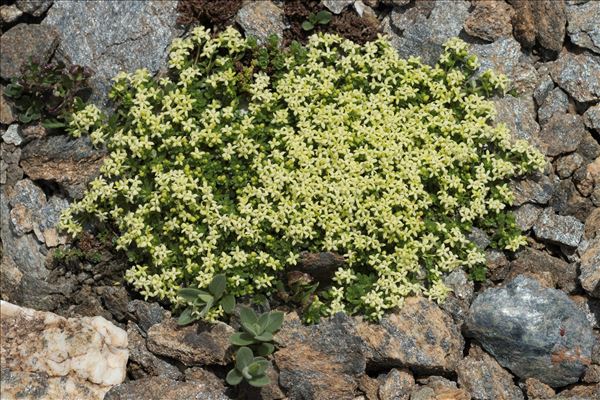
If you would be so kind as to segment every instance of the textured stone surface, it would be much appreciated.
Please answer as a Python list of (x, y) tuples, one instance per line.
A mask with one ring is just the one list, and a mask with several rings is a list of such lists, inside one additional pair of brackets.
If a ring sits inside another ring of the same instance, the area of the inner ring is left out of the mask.
[(16, 117), (13, 112), (9, 101), (5, 98), (4, 93), (4, 86), (0, 85), (0, 123), (2, 124), (9, 125), (16, 121)]
[(507, 399), (517, 400), (524, 399), (522, 391), (514, 384), (512, 375), (500, 366), (500, 364), (475, 344), (469, 350), (468, 356), (460, 361), (457, 368), (458, 381), (461, 388), (466, 389), (470, 394), (472, 400), (503, 399)]
[(504, 2), (498, 1), (479, 1), (474, 3), (475, 9), (469, 15), (465, 21), (464, 28), (467, 34), (487, 41), (492, 42), (502, 37), (507, 37), (511, 35), (512, 31), (511, 19), (514, 11), (510, 5)]
[(416, 384), (413, 375), (407, 370), (400, 370), (394, 368), (384, 376), (378, 377), (379, 383), (378, 395), (380, 400), (408, 400), (410, 397), (410, 393)]
[(511, 187), (515, 197), (514, 205), (519, 206), (529, 202), (544, 205), (550, 201), (556, 189), (555, 186), (558, 183), (546, 176), (535, 176), (526, 179), (511, 183)]
[(600, 57), (587, 52), (576, 54), (568, 52), (563, 52), (555, 63), (551, 67), (550, 72), (553, 80), (572, 97), (579, 102), (587, 102), (597, 100), (600, 96)]
[(515, 277), (520, 274), (529, 273), (534, 275), (547, 273), (550, 274), (553, 284), (568, 293), (575, 291), (577, 287), (577, 269), (575, 264), (570, 264), (545, 252), (528, 247), (518, 253), (518, 257), (511, 263), (510, 277)]
[[(3, 398), (10, 398), (19, 391), (30, 390), (31, 380), (36, 381), (36, 390), (29, 398), (37, 399), (48, 398), (75, 399), (100, 399), (112, 386), (120, 384), (125, 378), (128, 355), (126, 332), (100, 317), (71, 319), (66, 319), (55, 314), (24, 308), (2, 301), (0, 309), (2, 341), (0, 355), (3, 369), (1, 390)], [(11, 372), (7, 376), (4, 372), (5, 368)]]
[(140, 300), (133, 300), (128, 303), (127, 310), (130, 315), (132, 320), (136, 322), (143, 332), (148, 332), (149, 328), (156, 324), (157, 324), (170, 317), (170, 312), (165, 310), (157, 303), (151, 303)]
[(564, 0), (539, 0), (535, 1), (523, 0), (510, 0), (509, 3), (511, 3), (515, 10), (513, 21), (515, 37), (526, 47), (533, 47), (537, 41), (543, 48), (556, 52), (560, 51), (563, 45), (565, 34), (566, 17), (565, 4)]
[(542, 209), (540, 206), (532, 204), (524, 204), (515, 210), (514, 209), (514, 213), (517, 225), (522, 231), (526, 231), (532, 228), (542, 211)]
[(88, 137), (72, 139), (65, 135), (58, 136), (51, 136), (33, 141), (24, 146), (21, 159), (21, 166), (30, 179), (35, 180), (41, 179), (57, 183), (73, 198), (81, 198), (88, 182), (96, 176), (103, 161), (104, 151), (94, 149)]
[(461, 358), (464, 342), (459, 329), (450, 316), (441, 310), (435, 303), (421, 297), (409, 297), (405, 302), (401, 310), (385, 317), (377, 324), (361, 323), (357, 325), (358, 333), (367, 345), (367, 361), (370, 365), (378, 367), (407, 367), (416, 372), (423, 373), (453, 371)]
[(399, 25), (404, 25), (402, 35), (398, 35), (390, 29), (384, 31), (392, 36), (392, 44), (402, 57), (419, 56), (424, 63), (432, 65), (436, 63), (443, 50), (443, 44), (450, 38), (458, 35), (462, 29), (465, 20), (468, 15), (469, 3), (461, 0), (450, 2), (434, 2), (430, 14), (407, 10), (402, 12), (414, 13), (414, 17), (404, 19)]
[(362, 339), (356, 334), (354, 320), (342, 314), (338, 314), (316, 325), (308, 326), (304, 325), (295, 314), (287, 314), (282, 328), (276, 335), (275, 340), (280, 348), (274, 354), (274, 361), (280, 373), (279, 383), (287, 391), (287, 395), (292, 399), (353, 399), (357, 388), (356, 376), (364, 373), (366, 365)]
[(441, 399), (464, 400), (471, 400), (469, 393), (463, 389), (458, 389), (456, 383), (440, 376), (432, 376), (418, 380), (419, 385), (424, 385), (421, 389), (411, 392), (411, 400), (426, 400)]
[(0, 5), (0, 20), (3, 24), (6, 23), (11, 23), (15, 21), (20, 17), (21, 17), (23, 13), (14, 3), (10, 5)]
[(587, 48), (597, 53), (600, 53), (600, 24), (597, 22), (600, 21), (600, 2), (595, 1), (591, 1), (584, 4), (576, 5), (567, 5), (567, 19), (568, 21), (567, 30), (569, 37), (573, 43), (581, 47)]
[(501, 288), (491, 288), (486, 290), (476, 298), (472, 304), (466, 326), (468, 335), (475, 338), (500, 364), (521, 378), (533, 377), (553, 387), (558, 387), (577, 382), (590, 362), (593, 340), (591, 325), (586, 316), (564, 292), (553, 289), (542, 288), (538, 282), (524, 276), (519, 276)]
[(181, 379), (182, 375), (178, 368), (157, 357), (147, 350), (146, 342), (139, 327), (130, 321), (127, 326), (128, 344), (130, 364), (129, 369), (133, 371), (134, 377), (137, 379), (147, 376), (159, 376), (171, 379), (177, 380)]
[(471, 301), (473, 297), (474, 287), (473, 281), (469, 279), (466, 273), (461, 269), (457, 269), (443, 278), (444, 284), (449, 287), (452, 291), (440, 306), (451, 315), (455, 322), (459, 325), (463, 323), (466, 317)]
[(565, 179), (571, 176), (584, 162), (584, 158), (578, 153), (572, 153), (558, 159), (555, 163), (555, 167), (556, 173), (561, 179)]
[(567, 94), (559, 88), (555, 88), (550, 91), (541, 103), (538, 109), (538, 118), (539, 122), (543, 127), (546, 122), (555, 114), (567, 113), (569, 103)]
[(554, 397), (555, 393), (554, 389), (547, 385), (534, 378), (527, 378), (524, 384), (526, 393), (529, 399), (544, 399)]
[(179, 326), (174, 318), (170, 318), (150, 327), (147, 333), (147, 345), (149, 350), (155, 354), (169, 357), (178, 360), (186, 365), (201, 365), (214, 364), (225, 365), (231, 360), (234, 350), (228, 339), (234, 331), (230, 326), (221, 322), (214, 324), (200, 322), (185, 326)]
[(585, 125), (589, 128), (594, 130), (600, 133), (600, 104), (591, 107), (587, 109), (583, 116)]
[(556, 113), (549, 118), (549, 119), (540, 132), (540, 141), (543, 143), (542, 148), (548, 156), (552, 156), (575, 151), (583, 138), (585, 131), (585, 127), (582, 119), (579, 115)]
[(585, 250), (581, 255), (581, 262), (580, 271), (581, 269), (580, 280), (581, 284), (588, 294), (594, 297), (600, 298), (600, 236), (598, 236), (592, 240)]
[(168, 48), (175, 34), (176, 10), (177, 2), (171, 1), (76, 1), (60, 0), (55, 2), (43, 22), (44, 25), (56, 27), (62, 39), (58, 52), (73, 63), (89, 67), (95, 72), (89, 82), (94, 90), (92, 101), (104, 102), (110, 85), (110, 80), (120, 71), (131, 72), (140, 68), (146, 68), (153, 74), (164, 65)]
[(15, 78), (19, 76), (23, 66), (27, 64), (30, 58), (35, 62), (42, 63), (46, 63), (56, 48), (59, 42), (59, 36), (56, 30), (51, 27), (41, 25), (27, 24), (18, 24), (0, 36), (0, 46), (2, 49), (2, 56), (0, 59), (0, 76), (5, 79)]
[(132, 381), (122, 384), (111, 389), (104, 398), (104, 400), (188, 400), (192, 399), (205, 400), (228, 400), (233, 398), (226, 395), (224, 391), (214, 390), (214, 388), (196, 381), (190, 382), (185, 382), (177, 381), (164, 377), (152, 377)]
[(339, 14), (347, 7), (355, 1), (353, 0), (323, 0), (322, 3), (325, 7), (335, 14)]
[[(522, 53), (520, 44), (511, 37), (506, 37), (489, 44), (475, 44), (471, 46), (471, 51), (478, 56), (481, 65), (478, 71), (479, 74), (488, 69), (492, 69), (497, 72), (504, 74), (511, 79), (513, 79), (518, 65), (519, 65)], [(511, 98), (510, 95), (504, 98)]]
[(539, 138), (538, 139), (540, 128), (536, 121), (535, 106), (533, 100), (522, 98), (517, 98), (510, 96), (506, 96), (494, 101), (497, 113), (496, 122), (505, 124), (509, 129), (512, 135), (517, 139), (521, 139), (526, 140), (532, 144), (540, 147)]
[(246, 3), (237, 13), (236, 20), (244, 30), (246, 36), (255, 36), (259, 42), (265, 42), (269, 35), (275, 34), (281, 39), (283, 36), (283, 31), (285, 27), (283, 10), (272, 2), (268, 1), (252, 2)]
[(38, 17), (42, 15), (51, 7), (55, 0), (16, 0), (16, 6), (22, 11), (28, 14)]
[(6, 144), (7, 143), (17, 146), (18, 146), (22, 143), (23, 139), (20, 134), (18, 125), (14, 124), (9, 126), (4, 134), (2, 134), (2, 138)]
[(584, 224), (584, 239), (591, 239), (595, 237), (600, 237), (600, 208), (595, 208), (590, 215), (586, 220)]
[(534, 227), (534, 232), (536, 236), (542, 240), (571, 247), (577, 247), (583, 234), (583, 225), (577, 218), (570, 216), (565, 216), (557, 215), (550, 209), (546, 209), (541, 215)]

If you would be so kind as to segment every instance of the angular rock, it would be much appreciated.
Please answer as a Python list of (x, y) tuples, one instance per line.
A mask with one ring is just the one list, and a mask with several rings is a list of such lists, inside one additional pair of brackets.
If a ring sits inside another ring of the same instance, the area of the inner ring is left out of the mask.
[(281, 39), (283, 36), (283, 30), (285, 29), (284, 14), (283, 10), (272, 2), (268, 0), (267, 1), (253, 2), (246, 3), (237, 13), (236, 20), (243, 29), (246, 35), (256, 37), (259, 43), (265, 43), (268, 37), (273, 34), (277, 36)]
[(535, 1), (523, 0), (509, 0), (515, 11), (513, 20), (514, 32), (516, 38), (526, 47), (533, 47), (537, 41), (543, 48), (550, 50), (554, 52), (559, 52), (562, 48), (565, 35), (566, 17), (565, 5), (564, 0), (539, 0)]
[(600, 4), (596, 1), (591, 1), (584, 4), (577, 5), (573, 4), (568, 4), (566, 9), (568, 22), (567, 26), (567, 30), (569, 37), (573, 43), (581, 47), (587, 48), (597, 53), (600, 53), (600, 26), (597, 21), (600, 21)]
[(600, 132), (600, 103), (591, 107), (585, 112), (583, 116), (585, 125), (590, 129)]
[(510, 5), (504, 2), (492, 1), (480, 1), (475, 3), (475, 9), (469, 15), (465, 21), (464, 28), (467, 34), (487, 41), (492, 42), (502, 37), (509, 37), (512, 33), (512, 26), (511, 21), (514, 11)]
[[(28, 390), (31, 380), (35, 380), (39, 386), (32, 398), (61, 398), (75, 399), (79, 398), (102, 399), (103, 395), (113, 386), (122, 382), (125, 378), (128, 355), (127, 346), (127, 333), (101, 317), (72, 319), (66, 319), (55, 314), (24, 308), (0, 300), (2, 342), (0, 355), (3, 369), (10, 371), (9, 376), (2, 374), (2, 398), (9, 397), (9, 392)], [(61, 396), (53, 397), (48, 393), (58, 390)], [(40, 381), (40, 374), (45, 377)]]
[(196, 381), (192, 382), (185, 382), (177, 381), (164, 377), (150, 377), (136, 380), (116, 386), (109, 391), (104, 398), (104, 400), (185, 400), (193, 399), (212, 400), (229, 400), (233, 398), (228, 396), (223, 391), (215, 390), (211, 387), (200, 383)]
[(509, 369), (522, 379), (533, 377), (553, 387), (558, 387), (577, 382), (589, 364), (594, 340), (591, 325), (586, 316), (561, 290), (542, 288), (538, 282), (524, 276), (518, 276), (504, 287), (487, 289), (473, 301), (466, 324), (466, 331), (469, 336), (473, 337), (505, 368)]
[(228, 339), (235, 331), (228, 325), (221, 322), (214, 324), (200, 322), (185, 326), (179, 326), (174, 318), (170, 318), (150, 327), (147, 333), (147, 347), (154, 354), (165, 356), (178, 360), (186, 365), (206, 365), (213, 364), (224, 365), (231, 361), (234, 350)]
[(600, 298), (600, 236), (598, 236), (592, 240), (585, 250), (581, 255), (581, 263), (580, 267), (581, 273), (579, 278), (582, 286), (590, 296)]
[(379, 398), (382, 400), (407, 400), (410, 398), (410, 394), (415, 385), (415, 381), (413, 375), (407, 370), (401, 370), (393, 368), (388, 374), (377, 378), (380, 382), (378, 392)]
[(0, 184), (9, 186), (12, 186), (23, 177), (23, 172), (19, 165), (19, 162), (22, 152), (20, 148), (6, 143), (0, 143)]
[[(16, 117), (13, 112), (10, 104), (7, 100), (4, 95), (4, 86), (0, 86), (0, 123), (2, 124), (9, 125), (16, 121)], [(5, 6), (0, 6), (1, 8)]]
[(503, 399), (510, 399), (519, 400), (524, 399), (522, 391), (514, 384), (512, 375), (507, 371), (495, 360), (475, 344), (469, 349), (469, 355), (459, 362), (457, 369), (458, 381), (461, 387), (469, 392), (472, 400)]
[(518, 258), (511, 262), (511, 267), (509, 275), (510, 278), (523, 274), (529, 273), (534, 275), (547, 273), (550, 274), (552, 281), (557, 287), (568, 293), (575, 291), (577, 287), (577, 269), (575, 264), (568, 263), (559, 258), (552, 256), (545, 252), (528, 247), (518, 253)]
[(463, 389), (457, 388), (457, 383), (440, 376), (431, 376), (424, 379), (419, 379), (417, 383), (424, 385), (423, 390), (415, 391), (411, 394), (411, 400), (420, 399), (426, 400), (441, 399), (464, 400), (471, 400), (469, 393)]
[(481, 65), (478, 71), (479, 74), (486, 70), (491, 69), (497, 72), (505, 75), (511, 79), (513, 79), (517, 66), (519, 65), (522, 53), (520, 44), (511, 37), (507, 37), (498, 40), (490, 44), (475, 44), (471, 46), (471, 52), (477, 55)]
[(574, 385), (565, 390), (562, 391), (555, 396), (552, 400), (596, 400), (600, 399), (599, 392), (600, 394), (600, 384), (582, 384), (580, 385)]
[(140, 300), (133, 300), (128, 303), (127, 310), (131, 317), (142, 330), (145, 336), (148, 331), (153, 325), (157, 324), (170, 317), (170, 312), (165, 310), (157, 303), (151, 303)]
[(584, 239), (592, 239), (595, 237), (600, 237), (600, 208), (595, 208), (590, 215), (586, 220), (584, 224)]
[(15, 4), (22, 11), (35, 17), (39, 17), (45, 13), (53, 4), (54, 0), (17, 0)]
[(63, 39), (58, 49), (59, 54), (73, 63), (89, 67), (95, 72), (90, 80), (94, 93), (91, 100), (105, 106), (107, 93), (110, 86), (110, 81), (119, 71), (132, 72), (137, 69), (146, 68), (152, 74), (156, 72), (164, 65), (169, 46), (176, 33), (177, 2), (169, 1), (79, 1), (57, 0), (49, 11), (42, 25), (56, 27)]
[[(596, 141), (596, 140), (590, 131), (586, 131), (580, 144), (578, 147), (577, 152), (584, 158), (586, 162), (590, 160), (594, 160), (600, 157), (600, 142)], [(584, 116), (584, 124), (585, 122), (585, 114)]]
[(322, 0), (322, 4), (334, 14), (339, 14), (347, 7), (355, 1), (353, 0)]
[(0, 76), (5, 79), (17, 78), (21, 73), (21, 69), (31, 60), (38, 63), (46, 63), (58, 45), (59, 41), (59, 36), (56, 30), (51, 27), (40, 25), (22, 23), (11, 28), (0, 37), (0, 45), (2, 49), (2, 57), (0, 60)]
[(406, 299), (401, 310), (382, 319), (379, 324), (370, 324), (363, 322), (357, 325), (358, 335), (364, 340), (367, 350), (367, 361), (370, 366), (381, 368), (388, 367), (406, 367), (418, 373), (452, 372), (461, 358), (464, 342), (459, 329), (450, 316), (443, 312), (435, 303), (424, 298), (416, 297), (411, 297)]
[(441, 304), (441, 307), (451, 315), (456, 323), (460, 325), (463, 323), (469, 308), (473, 296), (474, 286), (473, 281), (469, 279), (466, 273), (461, 268), (452, 272), (443, 278), (444, 284), (452, 290), (445, 302)]
[(525, 388), (524, 388), (529, 399), (544, 399), (554, 397), (555, 393), (554, 389), (547, 385), (534, 378), (527, 378), (525, 381)]
[(523, 231), (527, 231), (532, 228), (542, 211), (542, 209), (540, 206), (532, 204), (523, 204), (514, 211), (515, 219), (518, 227)]
[(572, 153), (558, 159), (555, 164), (556, 173), (561, 179), (565, 179), (571, 176), (584, 162), (584, 158), (580, 154), (576, 153)]
[(526, 140), (530, 143), (538, 147), (542, 146), (539, 142), (539, 134), (540, 128), (536, 121), (535, 106), (531, 99), (516, 98), (511, 96), (507, 96), (494, 101), (497, 114), (496, 123), (502, 123), (506, 125), (516, 139), (521, 139)]
[(23, 13), (14, 3), (10, 5), (0, 5), (0, 20), (2, 24), (9, 24), (15, 21), (20, 17), (21, 17)]
[(65, 135), (58, 135), (32, 141), (23, 148), (21, 159), (21, 166), (30, 179), (35, 180), (41, 179), (58, 183), (72, 198), (81, 198), (88, 182), (92, 180), (97, 175), (104, 158), (104, 151), (94, 149), (87, 137), (74, 140)]
[(586, 372), (582, 379), (582, 382), (587, 383), (596, 383), (600, 382), (600, 365), (591, 365), (586, 371)]
[(128, 304), (129, 298), (127, 290), (121, 286), (101, 286), (96, 289), (96, 291), (101, 297), (105, 307), (113, 316), (117, 321), (121, 321), (125, 319), (128, 311)]
[(586, 52), (580, 54), (576, 54), (569, 52), (563, 52), (550, 69), (550, 73), (554, 82), (558, 85), (577, 101), (583, 103), (597, 100), (600, 96), (600, 62), (599, 57)]
[(550, 209), (545, 209), (534, 226), (534, 232), (537, 237), (545, 241), (571, 247), (577, 247), (583, 234), (583, 225), (577, 218), (570, 216), (563, 216), (557, 215)]
[(354, 398), (357, 387), (356, 377), (364, 373), (366, 364), (363, 344), (361, 338), (357, 336), (354, 320), (343, 314), (339, 313), (334, 316), (315, 325), (309, 326), (303, 325), (296, 315), (287, 315), (282, 329), (276, 334), (275, 339), (280, 348), (274, 354), (274, 360), (280, 374), (279, 383), (287, 391), (287, 395), (292, 399), (350, 399)]
[[(591, 212), (593, 207), (590, 200), (581, 196), (580, 192), (584, 192), (584, 188), (587, 188), (590, 183), (587, 178), (582, 181), (578, 181), (578, 176), (583, 167), (573, 174), (572, 180), (567, 179), (560, 181), (556, 188), (553, 197), (549, 203), (556, 212), (557, 213), (562, 216), (571, 216), (576, 218), (581, 221), (584, 221)], [(576, 188), (572, 181), (577, 181), (581, 189)], [(590, 188), (585, 190), (591, 190), (593, 187), (593, 183)]]
[(6, 144), (7, 143), (17, 146), (18, 146), (22, 143), (23, 139), (19, 133), (19, 129), (18, 125), (14, 124), (15, 125), (10, 125), (6, 131), (2, 136), (2, 138)]
[(540, 140), (543, 144), (543, 149), (548, 156), (556, 156), (565, 153), (575, 151), (583, 138), (585, 131), (585, 127), (582, 119), (579, 115), (567, 114), (554, 114), (549, 119), (540, 132)]
[(511, 188), (515, 196), (514, 205), (516, 206), (520, 206), (530, 202), (536, 204), (545, 205), (551, 200), (556, 189), (555, 186), (557, 182), (546, 176), (541, 175), (511, 183)]
[(134, 369), (134, 378), (139, 379), (148, 376), (159, 376), (171, 379), (178, 380), (182, 379), (182, 374), (177, 367), (157, 357), (147, 349), (146, 342), (141, 333), (140, 329), (136, 324), (129, 321), (127, 327), (129, 357), (131, 370), (133, 365), (140, 367)]
[(555, 88), (550, 91), (543, 101), (538, 109), (538, 119), (541, 126), (543, 127), (546, 122), (555, 114), (562, 114), (567, 112), (569, 104), (568, 97), (565, 92), (559, 88)]
[(452, 37), (458, 36), (468, 15), (469, 3), (462, 0), (450, 2), (432, 2), (433, 7), (428, 15), (420, 12), (414, 15), (414, 20), (408, 23), (403, 29), (402, 36), (398, 36), (392, 29), (383, 30), (392, 37), (391, 43), (396, 49), (402, 57), (407, 58), (411, 56), (419, 56), (423, 62), (430, 65), (434, 65), (443, 51), (443, 44)]

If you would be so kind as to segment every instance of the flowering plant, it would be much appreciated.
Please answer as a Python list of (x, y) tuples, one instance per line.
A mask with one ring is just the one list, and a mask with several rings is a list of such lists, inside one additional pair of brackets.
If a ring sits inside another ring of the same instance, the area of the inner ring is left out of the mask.
[[(320, 287), (312, 308), (321, 316), (338, 312), (361, 313), (374, 320), (401, 304), (405, 296), (420, 294), (441, 302), (450, 290), (442, 283), (443, 275), (459, 267), (480, 278), (485, 264), (484, 252), (466, 238), (474, 226), (486, 230), (500, 248), (514, 250), (525, 242), (506, 208), (513, 199), (508, 180), (543, 167), (544, 157), (524, 141), (514, 141), (505, 125), (491, 125), (496, 112), (489, 96), (505, 90), (506, 79), (489, 71), (477, 75), (477, 57), (468, 54), (466, 43), (450, 39), (436, 67), (424, 66), (417, 58), (401, 59), (384, 37), (361, 46), (331, 34), (312, 35), (306, 47), (296, 44), (281, 52), (273, 41), (263, 49), (231, 28), (214, 37), (200, 26), (186, 39), (175, 39), (170, 52), (171, 76), (154, 80), (146, 70), (117, 75), (111, 94), (118, 110), (108, 118), (91, 105), (73, 115), (70, 126), (71, 135), (89, 134), (96, 145), (105, 145), (109, 152), (100, 174), (91, 184), (85, 197), (68, 209), (61, 223), (71, 234), (79, 233), (83, 217), (112, 221), (121, 232), (116, 247), (127, 251), (132, 264), (125, 278), (146, 297), (155, 297), (182, 304), (176, 293), (181, 286), (207, 288), (216, 274), (226, 275), (227, 292), (236, 296), (271, 294), (285, 271), (296, 266), (301, 251), (331, 251), (344, 256), (346, 264), (336, 272), (331, 287)], [(209, 318), (219, 318), (222, 310), (214, 309)]]

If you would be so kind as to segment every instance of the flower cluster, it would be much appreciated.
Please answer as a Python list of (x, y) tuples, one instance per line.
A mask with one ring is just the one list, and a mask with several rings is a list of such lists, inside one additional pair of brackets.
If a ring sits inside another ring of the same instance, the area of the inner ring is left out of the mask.
[(93, 181), (85, 197), (68, 210), (62, 225), (75, 234), (82, 218), (89, 216), (114, 222), (121, 233), (117, 246), (127, 251), (132, 265), (125, 278), (145, 296), (179, 301), (176, 295), (179, 286), (207, 287), (217, 273), (227, 276), (227, 291), (237, 296), (271, 293), (287, 269), (293, 269), (301, 251), (331, 251), (344, 255), (347, 264), (336, 273), (331, 287), (321, 289), (315, 301), (324, 315), (342, 311), (380, 318), (385, 311), (400, 306), (405, 296), (420, 294), (441, 302), (449, 291), (440, 278), (457, 267), (476, 272), (485, 264), (484, 253), (466, 238), (474, 226), (488, 231), (498, 246), (514, 250), (524, 241), (506, 209), (513, 196), (507, 185), (509, 179), (543, 167), (544, 157), (525, 142), (514, 141), (504, 125), (493, 126), (494, 108), (488, 96), (505, 88), (506, 79), (489, 72), (477, 75), (478, 62), (461, 40), (450, 40), (436, 67), (422, 65), (417, 58), (401, 59), (384, 37), (361, 46), (331, 34), (312, 35), (306, 48), (295, 45), (276, 56), (230, 28), (214, 38), (203, 28), (196, 28), (190, 37), (174, 42), (169, 62), (172, 74), (169, 78), (152, 79), (146, 70), (117, 76), (111, 95), (119, 109), (109, 120), (91, 107), (74, 116), (72, 129), (75, 136), (87, 129), (95, 143), (105, 145), (109, 152), (100, 177)]

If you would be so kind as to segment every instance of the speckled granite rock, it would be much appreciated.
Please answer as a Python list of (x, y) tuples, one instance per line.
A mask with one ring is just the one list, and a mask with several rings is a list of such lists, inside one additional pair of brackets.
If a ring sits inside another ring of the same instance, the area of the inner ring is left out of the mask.
[(555, 113), (546, 121), (539, 135), (542, 148), (547, 155), (552, 156), (556, 156), (565, 153), (575, 151), (583, 138), (585, 132), (585, 128), (581, 116), (573, 114)]
[(16, 124), (14, 124), (9, 126), (4, 134), (2, 134), (2, 138), (5, 143), (11, 144), (17, 146), (18, 146), (22, 143), (23, 139), (19, 132), (19, 126)]
[(385, 375), (378, 377), (379, 384), (378, 393), (379, 399), (384, 400), (407, 400), (410, 398), (410, 394), (415, 385), (415, 381), (413, 375), (407, 370), (400, 370), (394, 368)]
[(563, 52), (557, 61), (551, 66), (550, 71), (553, 80), (572, 97), (579, 102), (588, 102), (596, 100), (600, 97), (600, 57), (588, 52), (584, 52), (580, 54), (576, 54), (568, 52)]
[(537, 281), (521, 275), (510, 282), (504, 287), (487, 289), (473, 301), (466, 324), (466, 333), (474, 338), (503, 366), (521, 378), (533, 377), (553, 387), (560, 387), (578, 381), (590, 362), (594, 340), (591, 325), (586, 316), (564, 292), (553, 289), (542, 288)]
[(134, 323), (129, 321), (127, 326), (128, 342), (128, 346), (130, 358), (130, 364), (129, 369), (134, 377), (138, 379), (149, 376), (159, 376), (170, 379), (179, 380), (182, 378), (182, 374), (177, 367), (156, 356), (148, 351), (145, 340), (139, 327)]
[(600, 104), (591, 107), (585, 112), (583, 116), (585, 125), (589, 128), (594, 130), (600, 133)]
[(132, 72), (139, 68), (147, 68), (151, 73), (155, 73), (164, 65), (168, 48), (176, 32), (175, 27), (177, 15), (177, 1), (79, 1), (57, 0), (49, 11), (42, 24), (46, 27), (55, 27), (63, 39), (58, 49), (59, 54), (73, 63), (89, 67), (95, 72), (89, 82), (94, 90), (93, 101), (106, 105), (106, 95), (111, 84), (110, 80), (120, 71)]
[(527, 247), (518, 253), (517, 258), (511, 262), (509, 277), (515, 277), (521, 274), (543, 274), (548, 273), (551, 278), (553, 287), (555, 286), (563, 290), (568, 293), (575, 291), (577, 287), (577, 266), (573, 263), (568, 263), (557, 257), (554, 257), (545, 252)]
[(543, 48), (556, 52), (560, 51), (563, 45), (565, 34), (566, 19), (565, 4), (564, 0), (539, 0), (535, 1), (523, 0), (508, 0), (515, 10), (513, 21), (514, 31), (515, 36), (525, 47), (533, 47), (537, 41)]
[(534, 227), (534, 232), (536, 236), (542, 240), (571, 247), (577, 247), (583, 234), (584, 224), (574, 217), (557, 215), (550, 209), (546, 209), (541, 215)]
[(322, 3), (325, 7), (335, 14), (339, 14), (347, 7), (355, 1), (353, 0), (323, 0)]
[(459, 362), (457, 369), (458, 381), (461, 388), (466, 389), (470, 394), (472, 400), (504, 399), (509, 400), (520, 400), (524, 399), (523, 393), (513, 382), (514, 377), (507, 371), (495, 360), (475, 344), (469, 350), (468, 356)]
[(0, 45), (2, 49), (2, 56), (0, 59), (0, 76), (5, 79), (15, 78), (20, 75), (22, 67), (27, 64), (30, 58), (34, 61), (40, 63), (46, 63), (58, 45), (59, 43), (59, 36), (55, 28), (47, 26), (21, 23), (11, 28), (0, 37)]
[(8, 24), (13, 22), (23, 15), (23, 12), (14, 4), (6, 5), (2, 4), (4, 5), (0, 5), (0, 24)]
[(55, 0), (16, 0), (16, 6), (22, 11), (35, 17), (38, 17), (42, 15), (51, 7)]
[(596, 1), (590, 1), (583, 4), (568, 4), (566, 9), (568, 22), (567, 26), (567, 30), (569, 37), (574, 44), (591, 50), (600, 54), (600, 24), (597, 22), (600, 21), (600, 2)]
[(72, 399), (102, 399), (105, 393), (113, 386), (122, 382), (125, 378), (128, 355), (127, 346), (127, 333), (101, 317), (70, 319), (66, 319), (55, 314), (24, 308), (0, 300), (0, 309), (2, 341), (0, 357), (3, 371), (2, 375), (1, 398), (10, 398), (23, 391), (29, 391), (29, 399), (47, 399), (51, 398)]
[(122, 384), (111, 389), (104, 398), (104, 400), (188, 400), (192, 399), (205, 400), (229, 400), (233, 398), (226, 395), (223, 390), (216, 390), (211, 386), (196, 381), (188, 382), (175, 381), (165, 377), (152, 377), (132, 381)]
[(246, 36), (255, 36), (260, 43), (264, 43), (270, 34), (274, 34), (281, 38), (283, 37), (283, 31), (285, 27), (283, 10), (271, 1), (261, 1), (257, 2), (247, 2), (237, 13), (236, 20), (244, 30)]
[(538, 119), (543, 128), (543, 125), (555, 114), (562, 114), (567, 112), (569, 103), (567, 94), (559, 88), (555, 88), (550, 91), (541, 103), (538, 109)]
[(600, 235), (590, 241), (581, 255), (581, 263), (580, 267), (581, 273), (579, 278), (582, 286), (590, 296), (600, 298)]
[(367, 362), (373, 367), (407, 367), (416, 372), (423, 373), (450, 372), (454, 370), (458, 362), (462, 357), (464, 342), (459, 329), (450, 316), (443, 311), (433, 302), (421, 297), (411, 297), (406, 299), (404, 305), (400, 310), (385, 317), (377, 324), (371, 324), (364, 322), (357, 324), (358, 335), (364, 340), (367, 350)]
[(184, 326), (178, 325), (176, 319), (169, 318), (150, 327), (147, 333), (147, 348), (155, 354), (172, 358), (178, 360), (186, 365), (204, 365), (213, 364), (224, 365), (231, 361), (234, 350), (228, 339), (234, 331), (229, 325), (221, 322), (214, 324), (200, 322)]
[(509, 129), (512, 135), (517, 139), (521, 139), (526, 140), (537, 147), (541, 147), (541, 143), (539, 143), (539, 134), (540, 128), (536, 120), (535, 107), (533, 100), (524, 98), (518, 98), (510, 96), (506, 96), (500, 99), (494, 100), (497, 113), (496, 122), (505, 124)]
[(475, 8), (469, 15), (464, 24), (464, 30), (470, 35), (487, 41), (492, 42), (502, 37), (509, 37), (512, 33), (512, 26), (511, 21), (514, 11), (510, 5), (504, 2), (494, 1), (480, 1), (474, 3)]

